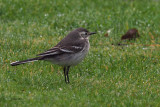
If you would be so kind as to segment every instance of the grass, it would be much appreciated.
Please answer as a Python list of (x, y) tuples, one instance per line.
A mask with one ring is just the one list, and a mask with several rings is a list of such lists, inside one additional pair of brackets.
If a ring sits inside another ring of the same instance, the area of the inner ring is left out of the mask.
[[(100, 106), (130, 106), (149, 106), (158, 107), (160, 104), (160, 49), (159, 45), (160, 41), (160, 13), (160, 1), (156, 0), (133, 0), (135, 1), (127, 0), (76, 0), (56, 0), (52, 1), (48, 0), (0, 0), (0, 71), (0, 106), (17, 106), (21, 107), (24, 106), (62, 106), (91, 106), (95, 107)], [(88, 29), (91, 31), (96, 31), (97, 35), (92, 36), (90, 39), (91, 49), (84, 61), (77, 66), (71, 68), (69, 75), (71, 83), (66, 85), (64, 81), (63, 69), (57, 65), (53, 65), (48, 62), (36, 62), (14, 67), (10, 66), (11, 61), (22, 60), (34, 57), (35, 55), (44, 51), (54, 46), (70, 31), (79, 27), (83, 27)], [(117, 43), (120, 41), (120, 37), (131, 28), (138, 28), (141, 37), (133, 41), (128, 42), (135, 45), (123, 46), (125, 47), (112, 45)], [(109, 29), (110, 31), (108, 39), (104, 35)]]

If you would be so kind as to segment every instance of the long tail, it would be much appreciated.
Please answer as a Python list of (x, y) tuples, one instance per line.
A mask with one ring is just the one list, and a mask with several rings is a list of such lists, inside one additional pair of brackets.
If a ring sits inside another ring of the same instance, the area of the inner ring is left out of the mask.
[(41, 57), (35, 57), (37, 58), (33, 58), (21, 61), (12, 62), (11, 64), (12, 66), (16, 66), (22, 64), (24, 64), (30, 62), (37, 61), (41, 59)]

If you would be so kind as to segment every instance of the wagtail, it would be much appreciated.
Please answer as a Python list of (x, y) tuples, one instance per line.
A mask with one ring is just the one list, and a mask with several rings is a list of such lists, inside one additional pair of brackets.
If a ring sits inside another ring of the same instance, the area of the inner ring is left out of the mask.
[(22, 64), (24, 64), (30, 62), (42, 60), (49, 61), (55, 64), (63, 66), (64, 70), (65, 82), (68, 83), (69, 83), (69, 78), (68, 74), (69, 72), (70, 66), (72, 66), (76, 65), (82, 61), (88, 52), (90, 47), (89, 39), (90, 35), (97, 34), (94, 32), (90, 32), (87, 30), (83, 28), (78, 28), (72, 31), (64, 38), (55, 46), (52, 48), (48, 50), (43, 53), (37, 55), (37, 57), (21, 61), (12, 62), (11, 64), (12, 66), (16, 66)]

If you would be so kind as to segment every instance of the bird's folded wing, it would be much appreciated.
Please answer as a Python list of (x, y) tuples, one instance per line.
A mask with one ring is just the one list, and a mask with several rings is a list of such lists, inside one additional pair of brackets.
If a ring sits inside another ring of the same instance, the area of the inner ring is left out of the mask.
[(38, 56), (43, 56), (50, 55), (59, 54), (60, 52), (58, 47), (53, 47), (55, 48), (52, 48), (42, 53), (37, 55)]
[(44, 53), (38, 54), (38, 56), (42, 56), (55, 55), (66, 53), (77, 53), (83, 50), (83, 47), (81, 46), (66, 46), (62, 47), (53, 47), (53, 48), (46, 51)]
[(69, 46), (65, 47), (61, 47), (60, 50), (67, 53), (77, 53), (83, 50), (83, 47), (81, 46)]

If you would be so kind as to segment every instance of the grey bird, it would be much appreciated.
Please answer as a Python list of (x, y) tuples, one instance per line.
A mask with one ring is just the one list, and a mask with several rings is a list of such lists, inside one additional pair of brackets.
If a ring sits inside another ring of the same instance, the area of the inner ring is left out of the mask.
[(21, 61), (12, 62), (11, 64), (12, 66), (16, 66), (22, 64), (24, 64), (30, 62), (42, 60), (49, 61), (53, 63), (58, 65), (63, 66), (64, 70), (65, 82), (68, 83), (69, 83), (69, 78), (68, 74), (69, 72), (70, 66), (74, 66), (81, 62), (85, 57), (89, 50), (90, 46), (89, 39), (90, 35), (97, 34), (94, 32), (90, 32), (86, 29), (82, 28), (78, 28), (72, 31), (64, 38), (55, 46), (52, 48), (48, 50), (43, 53), (37, 55), (37, 57)]

